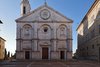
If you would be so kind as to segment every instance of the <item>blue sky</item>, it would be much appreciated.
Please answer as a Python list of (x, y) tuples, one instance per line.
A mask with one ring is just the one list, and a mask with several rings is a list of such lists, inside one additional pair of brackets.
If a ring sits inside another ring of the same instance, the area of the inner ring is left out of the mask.
[[(12, 53), (14, 53), (16, 49), (16, 24), (15, 19), (16, 19), (20, 17), (20, 4), (21, 0), (0, 0), (0, 20), (4, 21), (3, 22), (3, 24), (0, 24), (0, 36), (4, 38), (6, 41), (5, 48), (6, 46), (7, 50), (11, 52)], [(73, 24), (73, 49), (74, 53), (77, 47), (77, 36), (76, 29), (79, 24), (83, 18), (84, 17), (91, 6), (93, 4), (94, 0), (47, 0), (48, 5), (64, 15), (69, 18), (73, 20), (74, 21)], [(31, 10), (33, 10), (44, 4), (44, 1), (46, 0), (30, 0), (31, 8)]]

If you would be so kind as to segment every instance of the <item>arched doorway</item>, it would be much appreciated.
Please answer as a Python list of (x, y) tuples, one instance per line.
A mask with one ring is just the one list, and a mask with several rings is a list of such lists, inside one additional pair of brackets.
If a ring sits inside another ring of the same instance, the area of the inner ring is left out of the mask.
[(42, 59), (48, 59), (48, 47), (42, 47)]

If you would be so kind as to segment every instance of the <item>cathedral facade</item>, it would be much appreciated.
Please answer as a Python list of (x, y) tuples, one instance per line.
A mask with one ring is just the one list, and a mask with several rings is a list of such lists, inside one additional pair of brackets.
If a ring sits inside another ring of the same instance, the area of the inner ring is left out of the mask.
[(56, 11), (52, 8), (47, 5), (46, 3), (38, 8), (32, 11), (30, 11), (31, 8), (28, 0), (22, 0), (21, 5), (21, 17), (17, 19), (16, 18), (17, 29), (16, 36), (17, 34), (16, 41), (16, 59), (27, 59), (40, 60), (44, 59), (51, 60), (59, 60), (63, 59), (64, 60), (68, 60), (72, 59), (72, 23), (73, 21), (64, 16), (60, 13)]

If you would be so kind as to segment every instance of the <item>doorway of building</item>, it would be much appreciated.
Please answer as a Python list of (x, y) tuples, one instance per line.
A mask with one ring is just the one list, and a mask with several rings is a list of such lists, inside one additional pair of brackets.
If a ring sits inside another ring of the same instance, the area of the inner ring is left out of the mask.
[(42, 59), (48, 59), (48, 47), (43, 47), (42, 50)]
[(25, 59), (30, 59), (30, 52), (29, 51), (25, 51)]
[(64, 51), (60, 51), (60, 59), (64, 59), (65, 52)]

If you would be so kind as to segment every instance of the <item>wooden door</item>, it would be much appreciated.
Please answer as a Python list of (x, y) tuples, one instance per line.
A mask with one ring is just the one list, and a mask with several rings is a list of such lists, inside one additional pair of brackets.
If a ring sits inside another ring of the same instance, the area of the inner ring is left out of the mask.
[(64, 55), (65, 55), (64, 51), (60, 51), (60, 59), (64, 59)]
[(48, 59), (48, 48), (47, 47), (43, 47), (42, 50), (42, 59)]
[(30, 59), (30, 52), (29, 51), (25, 51), (25, 59)]

